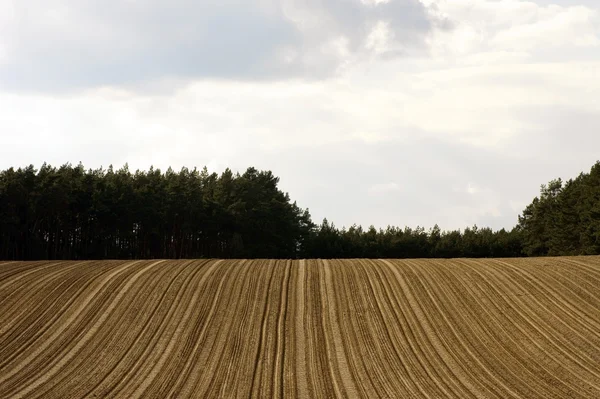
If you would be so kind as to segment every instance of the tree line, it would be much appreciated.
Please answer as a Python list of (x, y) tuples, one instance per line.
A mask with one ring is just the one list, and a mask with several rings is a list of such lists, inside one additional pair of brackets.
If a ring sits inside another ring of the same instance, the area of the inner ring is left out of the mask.
[(127, 165), (118, 170), (108, 169), (85, 170), (81, 164), (74, 167), (68, 164), (57, 168), (44, 164), (38, 171), (32, 166), (0, 172), (0, 259), (48, 259), (165, 258), (236, 257), (253, 258), (262, 257), (285, 258), (295, 257), (313, 227), (309, 214), (290, 201), (289, 196), (277, 188), (278, 180), (272, 173), (249, 168), (242, 174), (234, 174), (228, 169), (220, 175), (203, 170), (182, 168), (178, 173), (169, 168), (164, 174), (158, 169), (130, 172)]
[(577, 177), (564, 182), (559, 178), (541, 186), (540, 196), (535, 198), (525, 209), (519, 219), (518, 227), (522, 232), (522, 239), (524, 255), (533, 256), (554, 255), (585, 255), (600, 254), (600, 162), (596, 162), (589, 173), (582, 173)]
[(389, 226), (385, 229), (377, 229), (372, 226), (365, 230), (360, 226), (353, 225), (349, 228), (339, 229), (325, 219), (322, 224), (315, 229), (306, 242), (306, 249), (307, 257), (324, 258), (446, 258), (469, 257), (479, 258), (484, 257), (517, 257), (522, 255), (522, 248), (519, 229), (515, 228), (509, 231), (502, 229), (496, 232), (489, 228), (468, 227), (463, 230), (447, 231), (442, 231), (437, 225), (427, 231), (423, 226), (413, 229), (409, 227), (401, 228)]
[(54, 167), (45, 164), (38, 170), (33, 166), (18, 169), (10, 168), (0, 172), (0, 260), (62, 259), (237, 258), (343, 258), (504, 257), (589, 254), (600, 254), (600, 163), (596, 163), (589, 174), (583, 174), (565, 184), (559, 179), (542, 186), (540, 195), (523, 212), (517, 225), (512, 230), (469, 227), (462, 230), (442, 231), (437, 225), (429, 229), (390, 226), (386, 229), (364, 228), (355, 225), (340, 229), (326, 219), (318, 226), (313, 223), (308, 209), (302, 209), (278, 188), (279, 179), (270, 172), (249, 168), (242, 174), (227, 169), (221, 174), (195, 169), (182, 168), (179, 172), (151, 168), (147, 171), (131, 172), (127, 165), (119, 169), (85, 169), (83, 165)]

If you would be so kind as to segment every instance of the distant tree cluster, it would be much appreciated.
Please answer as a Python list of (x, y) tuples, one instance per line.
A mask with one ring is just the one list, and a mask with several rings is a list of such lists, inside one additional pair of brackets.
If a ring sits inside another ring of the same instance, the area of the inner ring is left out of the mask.
[(459, 231), (441, 231), (437, 225), (427, 231), (421, 227), (413, 229), (407, 227), (403, 229), (389, 226), (386, 230), (378, 229), (372, 226), (367, 230), (355, 225), (347, 229), (343, 228), (339, 230), (325, 219), (321, 225), (317, 227), (306, 244), (306, 251), (311, 257), (322, 258), (424, 258), (489, 257), (521, 257), (522, 251), (520, 236), (518, 229), (493, 231), (489, 228), (480, 228), (476, 226)]
[(522, 236), (524, 253), (530, 256), (557, 255), (581, 255), (600, 254), (600, 161), (591, 168), (590, 173), (581, 173), (577, 178), (568, 180), (565, 184), (560, 178), (541, 186), (540, 196), (535, 198), (531, 204), (526, 207), (519, 219), (519, 228), (522, 232)]
[(0, 259), (70, 259), (141, 258), (258, 257), (295, 258), (313, 226), (308, 211), (302, 210), (277, 188), (279, 179), (271, 173), (250, 168), (243, 174), (234, 174), (228, 169), (220, 175), (184, 168), (177, 173), (170, 169), (163, 173), (157, 169), (131, 173), (127, 166), (115, 171), (111, 168), (86, 171), (82, 165), (74, 167), (68, 164), (58, 168), (44, 164), (37, 172), (33, 166), (16, 170), (13, 168), (0, 172)]
[(58, 168), (45, 164), (37, 171), (33, 166), (17, 169), (11, 168), (0, 172), (0, 259), (78, 259), (203, 258), (417, 258), (506, 257), (555, 255), (600, 254), (600, 163), (596, 163), (589, 174), (583, 174), (565, 184), (559, 179), (542, 186), (541, 193), (523, 212), (516, 227), (510, 230), (472, 227), (463, 230), (443, 231), (436, 225), (430, 230), (392, 227), (379, 230), (372, 226), (365, 230), (360, 226), (338, 229), (326, 219), (318, 227), (313, 223), (308, 210), (302, 209), (278, 188), (279, 179), (270, 172), (248, 168), (242, 175), (227, 169), (221, 174), (183, 168), (179, 171), (153, 169), (131, 173), (128, 168), (85, 170), (83, 166), (64, 165)]

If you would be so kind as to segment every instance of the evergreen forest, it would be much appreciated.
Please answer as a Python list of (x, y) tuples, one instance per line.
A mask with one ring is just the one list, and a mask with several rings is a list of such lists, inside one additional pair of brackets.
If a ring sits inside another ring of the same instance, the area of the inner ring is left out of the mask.
[(390, 226), (385, 229), (365, 228), (356, 225), (340, 229), (326, 219), (317, 225), (311, 219), (309, 211), (300, 207), (278, 188), (279, 179), (270, 171), (260, 171), (251, 167), (242, 174), (226, 170), (220, 174), (194, 169), (183, 168), (179, 171), (153, 169), (131, 173), (127, 165), (119, 169), (85, 169), (82, 164), (56, 167), (46, 164), (37, 169), (33, 165), (23, 168), (10, 168), (0, 172), (0, 259), (12, 260), (68, 259), (235, 258), (410, 258), (503, 257), (600, 254), (600, 161), (590, 171), (565, 182), (558, 178), (541, 186), (540, 194), (522, 212), (515, 227), (510, 230), (473, 227), (452, 231), (443, 231), (437, 225), (429, 229)]

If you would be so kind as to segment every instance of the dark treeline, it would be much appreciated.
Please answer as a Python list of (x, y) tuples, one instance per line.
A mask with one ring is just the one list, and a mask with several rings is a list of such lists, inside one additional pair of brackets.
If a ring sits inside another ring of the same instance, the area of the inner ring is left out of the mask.
[(131, 173), (127, 167), (90, 170), (68, 164), (57, 168), (44, 164), (38, 171), (32, 166), (0, 172), (0, 259), (105, 259), (230, 257), (245, 258), (334, 258), (503, 257), (553, 255), (600, 254), (600, 164), (596, 163), (589, 174), (583, 174), (565, 184), (559, 179), (542, 186), (541, 195), (526, 208), (514, 229), (496, 231), (475, 226), (459, 231), (442, 231), (437, 225), (430, 229), (389, 227), (385, 229), (354, 227), (339, 229), (325, 219), (318, 227), (312, 222), (308, 211), (301, 208), (278, 188), (279, 179), (270, 172), (249, 168), (243, 174), (233, 173), (228, 169), (221, 174), (184, 168), (180, 171), (153, 169)]
[(126, 166), (116, 171), (111, 168), (86, 171), (82, 166), (65, 165), (59, 168), (43, 165), (38, 172), (32, 166), (19, 170), (9, 169), (0, 173), (0, 259), (68, 259), (143, 258), (260, 257), (289, 258), (297, 256), (312, 227), (309, 214), (290, 202), (289, 197), (277, 188), (278, 180), (271, 172), (260, 172), (253, 168), (240, 175), (227, 170), (220, 175), (184, 168), (177, 173), (170, 169), (164, 173), (152, 168), (148, 171), (131, 173)]
[(565, 184), (560, 178), (541, 186), (540, 196), (535, 198), (531, 204), (526, 207), (519, 219), (519, 227), (522, 231), (522, 238), (524, 254), (529, 256), (558, 255), (585, 255), (600, 254), (600, 161), (591, 168), (590, 173), (581, 173), (577, 178), (568, 180)]
[(430, 258), (483, 257), (517, 257), (523, 255), (519, 229), (493, 231), (489, 228), (480, 228), (476, 226), (459, 231), (441, 231), (437, 225), (427, 231), (421, 227), (413, 229), (406, 227), (402, 229), (390, 226), (386, 229), (376, 229), (372, 226), (366, 230), (359, 226), (353, 226), (348, 229), (338, 229), (332, 224), (326, 220), (317, 227), (306, 244), (306, 252), (310, 257), (323, 258)]

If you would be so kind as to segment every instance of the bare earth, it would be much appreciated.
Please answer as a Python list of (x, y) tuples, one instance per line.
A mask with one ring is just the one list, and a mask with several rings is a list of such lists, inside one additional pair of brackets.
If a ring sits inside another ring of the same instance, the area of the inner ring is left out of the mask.
[(0, 262), (0, 398), (62, 398), (103, 397), (138, 398), (194, 397), (199, 398), (275, 397), (304, 398), (600, 398), (600, 257), (499, 260), (347, 260), (310, 261), (226, 260), (39, 262)]

